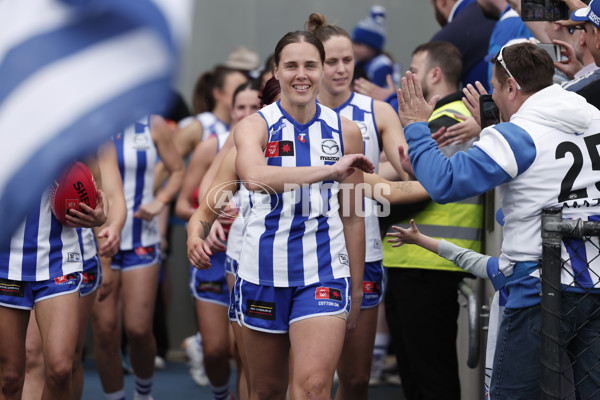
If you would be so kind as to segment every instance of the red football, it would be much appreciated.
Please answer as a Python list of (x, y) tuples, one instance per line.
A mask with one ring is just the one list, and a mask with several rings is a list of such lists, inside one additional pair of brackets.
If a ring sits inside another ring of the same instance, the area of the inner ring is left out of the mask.
[(76, 209), (84, 211), (78, 208), (80, 202), (85, 204), (94, 209), (97, 203), (97, 191), (95, 182), (93, 176), (87, 166), (81, 162), (77, 161), (69, 166), (53, 183), (50, 189), (50, 203), (53, 213), (59, 222), (64, 225), (70, 225), (66, 218), (69, 209)]

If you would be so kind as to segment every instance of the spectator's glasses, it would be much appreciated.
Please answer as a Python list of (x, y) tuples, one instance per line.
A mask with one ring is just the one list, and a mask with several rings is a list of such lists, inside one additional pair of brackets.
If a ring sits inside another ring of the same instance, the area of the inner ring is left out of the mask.
[(568, 30), (571, 35), (575, 33), (576, 30), (582, 30), (585, 32), (586, 32), (585, 25), (583, 24), (581, 25), (577, 25), (569, 27)]
[(516, 81), (518, 91), (519, 90), (521, 90), (521, 88), (519, 84), (511, 73), (508, 69), (503, 59), (503, 49), (508, 46), (503, 46), (499, 52), (497, 58), (496, 58), (499, 63), (500, 63), (507, 73), (509, 77)]

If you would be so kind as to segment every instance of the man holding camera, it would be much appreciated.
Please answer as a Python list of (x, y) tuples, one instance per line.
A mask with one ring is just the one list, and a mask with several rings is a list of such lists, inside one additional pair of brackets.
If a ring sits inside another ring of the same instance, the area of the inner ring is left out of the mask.
[[(504, 317), (499, 330), (490, 392), (493, 399), (535, 399), (540, 397), (540, 364), (531, 360), (539, 360), (541, 345), (540, 331), (541, 319), (540, 305), (541, 209), (553, 206), (562, 206), (565, 217), (586, 219), (593, 215), (600, 215), (600, 206), (595, 199), (600, 197), (600, 192), (595, 183), (600, 181), (600, 171), (594, 169), (592, 160), (600, 157), (600, 112), (581, 97), (552, 84), (554, 65), (549, 55), (542, 49), (530, 43), (521, 43), (502, 48), (493, 60), (493, 97), (505, 122), (484, 129), (474, 147), (467, 152), (460, 152), (448, 159), (441, 154), (430, 135), (426, 122), (434, 105), (425, 102), (418, 82), (410, 72), (402, 80), (403, 90), (399, 90), (399, 113), (409, 147), (409, 154), (415, 175), (435, 201), (442, 203), (463, 199), (498, 187), (505, 218), (502, 251), (497, 269), (490, 272), (495, 289), (506, 288), (508, 296)], [(578, 391), (582, 398), (591, 398), (600, 384), (600, 367), (586, 367), (585, 362), (596, 362), (600, 349), (600, 341), (594, 341), (589, 349), (576, 360), (573, 368)], [(600, 260), (589, 260), (588, 278), (594, 288), (600, 288)], [(567, 289), (565, 305), (571, 301), (600, 302), (600, 293), (584, 296)], [(578, 322), (570, 321), (574, 329), (593, 330), (595, 336), (600, 326), (600, 312), (588, 317), (585, 327), (577, 326)], [(581, 274), (573, 274), (572, 266), (568, 263), (563, 267), (571, 270), (571, 280), (562, 282), (571, 289), (581, 286)], [(569, 340), (574, 332), (563, 332), (567, 348), (572, 351), (578, 343)]]

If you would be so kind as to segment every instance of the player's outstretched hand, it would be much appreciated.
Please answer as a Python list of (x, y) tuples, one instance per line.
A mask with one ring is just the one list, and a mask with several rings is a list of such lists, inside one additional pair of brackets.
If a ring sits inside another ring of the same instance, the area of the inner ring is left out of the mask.
[(386, 77), (387, 87), (385, 88), (377, 85), (364, 78), (360, 78), (356, 79), (353, 85), (353, 91), (366, 95), (376, 100), (385, 101), (389, 97), (395, 93), (396, 89), (391, 75), (389, 73)]
[(396, 226), (391, 227), (397, 232), (391, 232), (386, 234), (387, 237), (391, 237), (391, 239), (388, 239), (388, 243), (392, 243), (392, 247), (398, 247), (404, 244), (418, 244), (418, 241), (420, 233), (415, 223), (414, 219), (411, 219), (410, 224), (410, 228), (407, 229)]
[(134, 214), (134, 217), (146, 220), (146, 221), (150, 221), (164, 209), (166, 205), (161, 201), (156, 198), (153, 202), (146, 204), (141, 205), (138, 209)]
[(427, 122), (432, 113), (440, 96), (434, 96), (429, 102), (425, 100), (421, 86), (415, 75), (407, 70), (406, 76), (402, 78), (402, 89), (398, 89), (397, 93), (398, 101), (398, 111), (401, 123), (403, 127), (416, 122)]
[(483, 85), (477, 80), (474, 87), (472, 84), (468, 84), (463, 90), (464, 97), (462, 98), (463, 102), (479, 126), (481, 126), (480, 110), (479, 103), (479, 98), (481, 94), (487, 94), (487, 91)]
[(332, 178), (337, 181), (342, 181), (349, 177), (355, 170), (357, 168), (367, 173), (374, 173), (374, 164), (367, 157), (362, 154), (349, 154), (344, 156), (332, 166), (334, 170)]
[(209, 234), (206, 238), (205, 242), (209, 249), (214, 253), (219, 252), (223, 252), (226, 250), (225, 243), (227, 239), (227, 235), (226, 235), (223, 227), (219, 220), (216, 220), (212, 226)]
[(200, 269), (207, 269), (211, 267), (210, 258), (212, 255), (210, 248), (206, 242), (198, 236), (188, 237), (187, 245), (188, 251), (188, 258), (190, 262), (195, 268)]
[(70, 226), (77, 227), (91, 228), (100, 226), (104, 224), (108, 218), (106, 213), (104, 212), (103, 193), (100, 189), (97, 193), (97, 203), (95, 208), (93, 209), (84, 203), (80, 202), (79, 206), (82, 211), (74, 209), (70, 209), (66, 216), (66, 219)]
[(98, 248), (100, 257), (111, 257), (115, 255), (119, 249), (120, 245), (120, 232), (113, 226), (109, 225), (101, 230), (99, 234), (98, 233), (98, 238), (106, 238), (106, 241)]

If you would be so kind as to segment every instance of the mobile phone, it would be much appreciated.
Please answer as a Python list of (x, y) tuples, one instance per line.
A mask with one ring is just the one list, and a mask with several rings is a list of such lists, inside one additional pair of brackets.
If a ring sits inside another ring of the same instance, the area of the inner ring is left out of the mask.
[(570, 12), (567, 4), (559, 0), (521, 0), (521, 17), (523, 21), (545, 21), (568, 20), (570, 17)]
[(561, 61), (562, 57), (561, 53), (561, 49), (559, 45), (552, 43), (538, 43), (538, 46), (545, 50), (550, 56), (554, 62), (557, 62)]
[(492, 96), (488, 94), (482, 94), (479, 99), (480, 109), (480, 115), (481, 125), (482, 129), (486, 127), (500, 123), (500, 112), (496, 104), (492, 99)]

